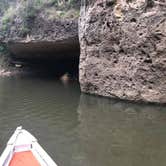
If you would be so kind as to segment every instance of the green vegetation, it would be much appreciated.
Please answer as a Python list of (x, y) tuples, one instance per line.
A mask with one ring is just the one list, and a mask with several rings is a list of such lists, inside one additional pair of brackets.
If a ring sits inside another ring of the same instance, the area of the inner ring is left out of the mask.
[(4, 37), (12, 32), (12, 33), (16, 32), (18, 36), (20, 36), (24, 37), (30, 33), (32, 28), (33, 27), (35, 18), (39, 16), (37, 15), (40, 14), (45, 18), (49, 20), (62, 19), (73, 19), (78, 18), (79, 14), (80, 0), (19, 0), (19, 4), (13, 3), (13, 0), (0, 0), (0, 37)]
[(25, 0), (25, 5), (33, 6), (35, 9), (39, 9), (45, 6), (53, 6), (59, 8), (57, 9), (61, 9), (65, 10), (71, 8), (78, 8), (81, 0), (27, 0), (26, 2)]
[(2, 13), (7, 9), (8, 5), (8, 1), (2, 0), (0, 0), (0, 15)]
[(13, 7), (9, 7), (4, 14), (2, 18), (2, 30), (5, 31), (7, 30), (8, 25), (12, 20), (15, 14), (15, 9)]
[(0, 45), (0, 53), (2, 53), (6, 50), (5, 49), (4, 45)]
[(6, 45), (4, 44), (0, 44), (0, 69), (2, 67), (4, 69), (8, 68), (9, 64), (9, 59), (8, 55), (9, 53)]
[(23, 25), (20, 29), (20, 35), (24, 37), (28, 34), (29, 34), (31, 30), (30, 31), (30, 27), (29, 29), (27, 25), (27, 28), (26, 25)]
[(64, 19), (73, 18), (79, 17), (79, 11), (77, 10), (71, 10), (73, 9), (66, 11), (62, 11), (59, 15), (59, 17)]
[(69, 8), (72, 7), (76, 7), (79, 1), (80, 0), (50, 0), (49, 4), (50, 3), (51, 3), (58, 7), (65, 7)]

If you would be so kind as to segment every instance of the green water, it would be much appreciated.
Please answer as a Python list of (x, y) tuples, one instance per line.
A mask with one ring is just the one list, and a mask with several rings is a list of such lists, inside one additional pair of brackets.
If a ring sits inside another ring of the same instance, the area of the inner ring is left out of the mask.
[(56, 79), (27, 77), (7, 77), (5, 78), (0, 78), (0, 152), (2, 152), (8, 139), (11, 135), (17, 126), (21, 125), (35, 136), (37, 137), (39, 142), (43, 147), (51, 156), (59, 166), (166, 166), (166, 106), (160, 106), (135, 104), (86, 95), (80, 94), (79, 84), (76, 82), (72, 82), (64, 84)]

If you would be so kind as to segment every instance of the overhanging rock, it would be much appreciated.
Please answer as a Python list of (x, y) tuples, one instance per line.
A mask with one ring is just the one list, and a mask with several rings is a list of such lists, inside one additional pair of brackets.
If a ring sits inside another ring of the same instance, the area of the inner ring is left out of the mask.
[(23, 41), (15, 42), (9, 42), (8, 45), (9, 51), (10, 51), (13, 58), (25, 60), (46, 59), (65, 59), (78, 58), (79, 56), (79, 42), (77, 37), (73, 38), (71, 38), (55, 41), (33, 41), (27, 42)]

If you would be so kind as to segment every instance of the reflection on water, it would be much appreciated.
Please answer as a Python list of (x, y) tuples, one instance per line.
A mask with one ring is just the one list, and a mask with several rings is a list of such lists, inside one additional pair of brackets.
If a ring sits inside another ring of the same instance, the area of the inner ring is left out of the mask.
[(115, 101), (110, 100), (86, 95), (82, 95), (80, 99), (80, 103), (78, 109), (80, 123), (79, 128), (79, 136), (83, 152), (86, 157), (86, 166), (128, 166), (162, 166), (166, 165), (166, 146), (165, 142), (166, 138), (166, 108), (158, 106), (151, 105), (140, 105), (123, 102)]
[(166, 137), (166, 108), (161, 106), (134, 104), (81, 94), (81, 98), (78, 82), (63, 83), (49, 78), (17, 77), (0, 78), (0, 151), (1, 153), (9, 137), (12, 133), (16, 126), (21, 125), (37, 137), (42, 146), (46, 149), (59, 166), (141, 166), (166, 166), (166, 161), (165, 157), (166, 151), (166, 147), (165, 143)]

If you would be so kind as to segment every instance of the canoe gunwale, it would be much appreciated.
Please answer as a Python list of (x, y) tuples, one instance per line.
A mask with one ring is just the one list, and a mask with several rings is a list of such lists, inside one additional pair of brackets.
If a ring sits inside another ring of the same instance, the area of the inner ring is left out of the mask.
[[(57, 166), (56, 164), (46, 152), (39, 144), (36, 138), (27, 131), (25, 130), (20, 126), (19, 128), (18, 126), (14, 133), (9, 140), (5, 149), (0, 158), (0, 166), (9, 166), (11, 160), (14, 154), (14, 153), (21, 152), (30, 151), (32, 152), (34, 156), (40, 164), (42, 166)], [(17, 141), (20, 135), (25, 135), (26, 139), (31, 143), (29, 144), (23, 144), (21, 142), (19, 146), (18, 142), (16, 146), (16, 141)]]

